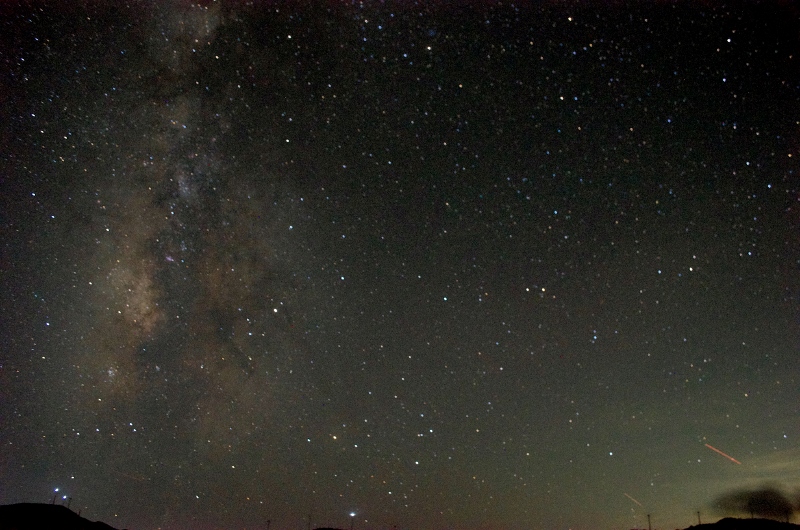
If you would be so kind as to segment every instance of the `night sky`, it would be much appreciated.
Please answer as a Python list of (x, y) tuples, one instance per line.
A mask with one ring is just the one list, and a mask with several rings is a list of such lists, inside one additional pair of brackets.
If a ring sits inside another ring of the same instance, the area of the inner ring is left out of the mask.
[(800, 487), (800, 12), (793, 2), (341, 2), (250, 2), (2, 3), (0, 25), (0, 503), (68, 501), (86, 517), (129, 529), (304, 528), (318, 526), (365, 529), (626, 529), (636, 527), (677, 528), (718, 519), (713, 500), (732, 490), (770, 484), (790, 493)]

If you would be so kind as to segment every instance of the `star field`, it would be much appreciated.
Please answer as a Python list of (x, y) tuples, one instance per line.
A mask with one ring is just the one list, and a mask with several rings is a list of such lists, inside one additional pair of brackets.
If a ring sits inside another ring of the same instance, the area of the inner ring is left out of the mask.
[(39, 4), (0, 7), (2, 75), (0, 187), (2, 257), (0, 387), (0, 503), (58, 501), (118, 528), (450, 528), (646, 528), (682, 528), (724, 516), (714, 500), (736, 489), (772, 485), (790, 493), (800, 488), (800, 271), (800, 44), (797, 9), (788, 2), (586, 2), (491, 2), (132, 2), (123, 6), (86, 1), (70, 7)]

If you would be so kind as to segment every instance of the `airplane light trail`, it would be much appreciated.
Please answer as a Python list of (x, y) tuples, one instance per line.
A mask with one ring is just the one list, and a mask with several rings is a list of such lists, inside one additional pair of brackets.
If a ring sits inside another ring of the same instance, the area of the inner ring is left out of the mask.
[(623, 493), (623, 495), (624, 495), (632, 501), (641, 507), (642, 507), (642, 504), (637, 500), (630, 495), (626, 493)]
[(729, 455), (714, 447), (707, 443), (706, 442), (705, 446), (710, 449), (730, 460), (735, 463), (741, 465), (741, 462), (737, 460)]

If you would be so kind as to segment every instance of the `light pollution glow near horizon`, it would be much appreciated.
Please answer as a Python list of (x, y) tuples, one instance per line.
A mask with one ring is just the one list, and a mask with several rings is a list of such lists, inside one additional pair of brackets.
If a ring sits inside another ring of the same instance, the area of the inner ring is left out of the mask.
[(2, 320), (0, 503), (49, 502), (57, 494), (87, 517), (120, 528), (299, 528), (316, 527), (467, 529), (630, 529), (671, 529), (719, 519), (714, 500), (731, 491), (771, 485), (791, 495), (800, 485), (800, 305), (798, 9), (787, 2), (322, 2), (157, 2), (2, 5), (2, 30)]

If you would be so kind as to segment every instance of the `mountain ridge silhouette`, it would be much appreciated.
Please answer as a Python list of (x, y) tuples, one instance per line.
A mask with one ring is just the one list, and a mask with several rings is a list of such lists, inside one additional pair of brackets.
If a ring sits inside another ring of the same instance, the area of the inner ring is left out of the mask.
[(118, 530), (105, 523), (97, 521), (91, 521), (82, 517), (65, 506), (60, 505), (37, 503), (19, 503), (0, 506), (0, 530), (36, 530), (49, 529), (70, 530)]
[(684, 530), (800, 530), (800, 525), (791, 523), (762, 518), (742, 518), (726, 517), (714, 523), (707, 523), (691, 526)]
[[(0, 505), (0, 530), (39, 530), (46, 529), (73, 530), (119, 530), (107, 524), (99, 521), (91, 521), (82, 517), (65, 506), (59, 505), (39, 503), (19, 503), (7, 505)], [(763, 518), (748, 518), (744, 519), (727, 517), (715, 522), (690, 526), (683, 530), (800, 530), (800, 525)], [(314, 530), (336, 530), (325, 527)]]

